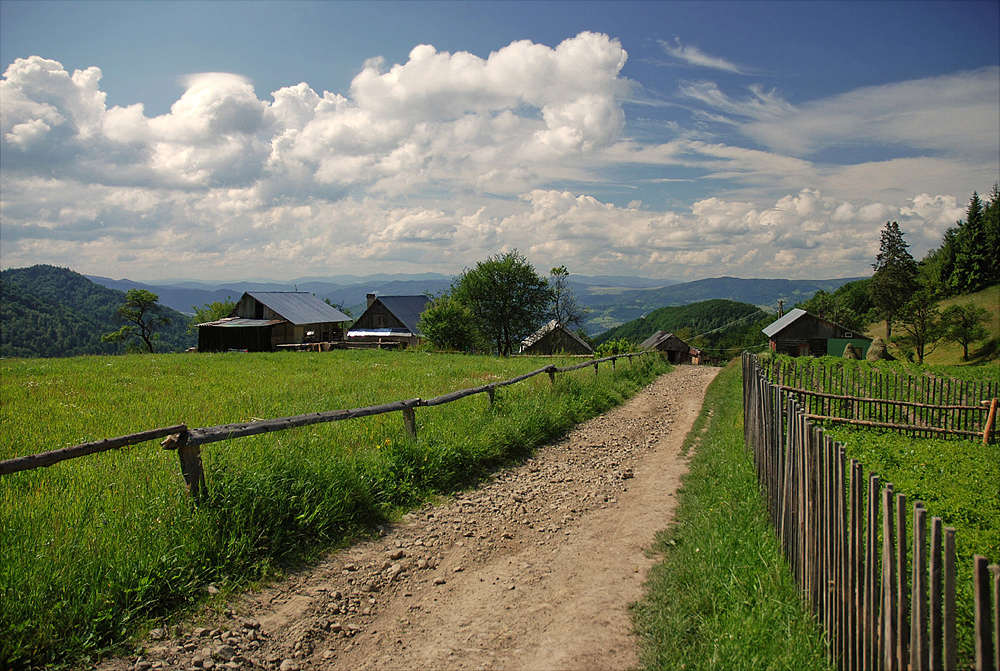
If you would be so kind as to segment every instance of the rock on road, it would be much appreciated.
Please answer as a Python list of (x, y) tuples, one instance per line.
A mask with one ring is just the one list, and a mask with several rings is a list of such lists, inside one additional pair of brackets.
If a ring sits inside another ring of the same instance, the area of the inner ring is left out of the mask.
[(382, 528), (378, 538), (356, 544), (260, 592), (243, 595), (228, 605), (220, 621), (153, 631), (143, 656), (104, 661), (98, 668), (107, 671), (130, 669), (426, 669), (630, 669), (638, 665), (637, 642), (631, 630), (628, 604), (642, 598), (644, 580), (655, 559), (648, 552), (656, 532), (668, 526), (675, 503), (675, 493), (687, 466), (679, 450), (701, 407), (705, 390), (719, 368), (681, 365), (652, 383), (623, 405), (582, 424), (517, 467), (499, 471), (475, 489), (407, 514), (398, 524)]

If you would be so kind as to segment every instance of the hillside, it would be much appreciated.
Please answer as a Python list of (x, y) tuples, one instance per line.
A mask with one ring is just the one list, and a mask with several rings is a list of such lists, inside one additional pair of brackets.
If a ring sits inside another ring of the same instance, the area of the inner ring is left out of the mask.
[(599, 344), (611, 340), (624, 339), (635, 344), (640, 343), (658, 331), (666, 331), (675, 333), (690, 345), (703, 348), (720, 358), (729, 358), (732, 350), (755, 347), (766, 341), (759, 329), (774, 320), (774, 313), (749, 304), (721, 299), (714, 299), (687, 305), (666, 307), (655, 310), (644, 316), (603, 333), (594, 340)]
[[(580, 304), (590, 309), (592, 313), (583, 325), (589, 334), (598, 334), (665, 306), (685, 305), (711, 299), (723, 299), (776, 308), (780, 298), (789, 306), (808, 298), (821, 289), (830, 293), (853, 279), (849, 278), (821, 280), (748, 279), (731, 277), (711, 278), (682, 283), (631, 276), (598, 276), (570, 275), (570, 285)], [(407, 295), (438, 294), (450, 287), (452, 279), (443, 275), (427, 273), (416, 275), (335, 276), (327, 278), (301, 278), (292, 282), (246, 281), (219, 283), (176, 280), (147, 284), (126, 279), (114, 280), (105, 277), (89, 276), (91, 280), (103, 286), (122, 291), (132, 288), (142, 288), (158, 294), (162, 304), (184, 313), (192, 313), (192, 307), (241, 296), (244, 291), (307, 291), (349, 309), (355, 317), (365, 309), (367, 293), (383, 295)]]
[[(30, 268), (8, 269), (0, 272), (0, 357), (58, 357), (88, 354), (113, 354), (122, 351), (122, 346), (101, 342), (102, 335), (118, 329), (114, 313), (125, 301), (125, 293), (103, 287), (68, 269), (36, 264)], [(196, 344), (196, 336), (187, 330), (188, 318), (178, 312), (168, 309), (167, 314), (173, 322), (160, 331), (160, 351), (181, 351)]]
[[(993, 286), (974, 293), (947, 298), (938, 302), (937, 309), (943, 310), (950, 306), (970, 303), (985, 310), (993, 316), (987, 327), (991, 337), (985, 342), (977, 343), (970, 347), (970, 357), (968, 361), (962, 361), (962, 347), (954, 342), (942, 341), (926, 356), (925, 363), (932, 365), (980, 365), (989, 364), (996, 365), (1000, 360), (1000, 285)], [(886, 338), (886, 324), (884, 320), (870, 325), (865, 333), (872, 337)], [(906, 358), (892, 343), (889, 350), (901, 358)], [(894, 339), (900, 331), (894, 323), (893, 334)]]

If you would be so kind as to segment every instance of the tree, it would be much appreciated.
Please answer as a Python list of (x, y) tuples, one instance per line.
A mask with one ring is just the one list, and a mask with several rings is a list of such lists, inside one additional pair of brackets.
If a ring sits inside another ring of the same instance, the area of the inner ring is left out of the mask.
[(940, 313), (937, 309), (933, 298), (927, 291), (919, 290), (913, 294), (912, 298), (902, 309), (899, 314), (900, 325), (905, 334), (896, 338), (898, 343), (904, 346), (912, 347), (917, 357), (917, 363), (922, 364), (925, 356), (933, 351), (944, 336), (945, 332)]
[(192, 306), (194, 313), (188, 328), (193, 331), (197, 331), (197, 324), (215, 321), (228, 317), (232, 312), (236, 304), (229, 295), (226, 300), (213, 302), (204, 304), (200, 307)]
[(988, 338), (990, 334), (986, 327), (991, 318), (990, 312), (971, 303), (961, 305), (953, 305), (946, 308), (942, 314), (942, 321), (946, 339), (961, 344), (963, 348), (963, 360), (968, 360), (968, 350), (970, 344)]
[(126, 294), (125, 304), (118, 308), (116, 312), (116, 319), (120, 322), (124, 322), (119, 330), (102, 336), (102, 342), (128, 343), (132, 338), (138, 338), (149, 353), (154, 352), (154, 341), (159, 338), (155, 332), (157, 328), (170, 324), (170, 318), (162, 314), (164, 309), (158, 302), (158, 295), (147, 290), (141, 289), (129, 289)]
[(974, 192), (967, 209), (966, 222), (960, 222), (955, 241), (956, 246), (954, 272), (955, 294), (961, 294), (974, 292), (987, 286), (989, 278), (993, 276), (992, 261), (996, 251), (987, 249), (988, 229), (987, 214), (978, 193)]
[(469, 308), (474, 317), (479, 329), (487, 339), (493, 343), (496, 353), (501, 356), (510, 356), (522, 340), (536, 331), (547, 316), (552, 299), (552, 293), (546, 280), (538, 275), (534, 269), (516, 249), (504, 254), (497, 254), (482, 262), (477, 263), (475, 268), (465, 270), (456, 280), (452, 288), (452, 297)]
[(887, 330), (887, 339), (891, 337), (893, 319), (899, 311), (900, 307), (908, 302), (916, 290), (917, 264), (907, 250), (909, 245), (905, 242), (897, 222), (889, 221), (881, 233), (880, 250), (873, 265), (875, 272), (869, 283), (869, 291), (874, 305), (886, 320)]
[(483, 348), (485, 341), (477, 327), (475, 318), (469, 307), (453, 299), (449, 294), (445, 293), (435, 299), (426, 306), (417, 323), (418, 328), (435, 349), (467, 352)]
[(587, 308), (579, 305), (569, 283), (569, 272), (565, 266), (551, 268), (548, 284), (552, 292), (552, 302), (550, 314), (561, 326), (567, 327), (572, 324), (582, 328), (584, 321), (591, 311)]

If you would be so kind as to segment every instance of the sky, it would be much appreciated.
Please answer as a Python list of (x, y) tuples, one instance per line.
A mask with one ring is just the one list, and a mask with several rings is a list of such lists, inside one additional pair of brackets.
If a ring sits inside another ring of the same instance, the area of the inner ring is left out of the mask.
[(974, 191), (986, 197), (1000, 178), (1000, 1), (983, 2), (721, 2), (310, 2), (2, 1), (0, 18), (0, 268), (53, 264), (88, 274), (150, 282), (174, 277), (222, 281), (429, 272), (454, 275), (495, 254), (518, 250), (541, 273), (564, 264), (572, 275), (631, 275), (684, 281), (710, 277), (821, 279), (869, 275), (885, 222), (897, 221), (918, 261), (961, 218)]

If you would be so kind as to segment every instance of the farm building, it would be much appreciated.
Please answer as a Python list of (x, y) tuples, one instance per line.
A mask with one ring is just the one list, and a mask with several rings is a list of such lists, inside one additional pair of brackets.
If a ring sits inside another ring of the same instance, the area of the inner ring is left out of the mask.
[(661, 331), (657, 331), (656, 333), (639, 345), (641, 349), (648, 349), (657, 350), (663, 352), (671, 364), (682, 364), (691, 362), (691, 348), (679, 338), (672, 333)]
[(408, 296), (379, 296), (367, 294), (367, 309), (357, 320), (347, 334), (349, 344), (353, 346), (372, 347), (393, 347), (404, 348), (418, 345), (421, 339), (417, 323), (430, 298), (424, 295)]
[(198, 324), (198, 350), (205, 352), (235, 350), (258, 351), (270, 351), (290, 346), (325, 343), (341, 343), (344, 338), (344, 326), (351, 318), (309, 293), (303, 292), (245, 292), (228, 318)]
[(871, 344), (871, 339), (833, 322), (796, 308), (792, 310), (762, 330), (768, 337), (771, 351), (792, 356), (842, 356), (847, 344), (851, 344), (860, 350), (863, 358)]
[(520, 354), (550, 355), (560, 353), (586, 355), (593, 354), (593, 350), (589, 344), (576, 334), (570, 331), (555, 320), (552, 320), (522, 342)]

